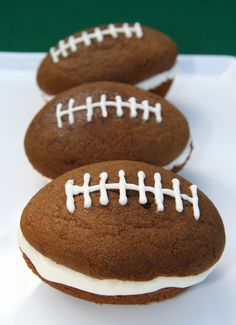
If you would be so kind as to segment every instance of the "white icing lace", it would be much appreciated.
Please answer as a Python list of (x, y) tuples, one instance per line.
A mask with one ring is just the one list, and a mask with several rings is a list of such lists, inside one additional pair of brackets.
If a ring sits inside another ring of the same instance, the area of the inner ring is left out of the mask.
[(137, 115), (137, 110), (142, 110), (143, 112), (142, 119), (145, 121), (149, 119), (150, 112), (155, 114), (156, 120), (158, 124), (162, 121), (161, 110), (161, 104), (156, 102), (155, 106), (150, 106), (148, 100), (144, 100), (140, 103), (137, 103), (135, 96), (130, 98), (126, 101), (124, 101), (121, 96), (117, 95), (114, 100), (108, 100), (106, 95), (102, 94), (99, 102), (93, 102), (93, 98), (90, 96), (86, 98), (84, 105), (75, 106), (75, 100), (72, 98), (69, 99), (67, 108), (63, 110), (63, 104), (59, 102), (56, 106), (56, 111), (57, 127), (62, 128), (63, 124), (62, 117), (67, 115), (69, 124), (73, 124), (75, 120), (74, 117), (74, 112), (83, 111), (87, 111), (87, 121), (90, 122), (93, 117), (93, 112), (95, 108), (100, 108), (102, 117), (106, 118), (108, 114), (107, 112), (107, 108), (114, 107), (116, 110), (116, 115), (119, 117), (123, 116), (123, 108), (128, 108), (130, 111), (130, 117), (134, 119)]
[(128, 38), (132, 38), (130, 37), (135, 36), (138, 38), (142, 38), (143, 34), (143, 31), (140, 23), (136, 23), (132, 26), (125, 22), (122, 26), (118, 27), (113, 24), (109, 24), (107, 28), (102, 30), (98, 27), (94, 28), (94, 32), (90, 33), (83, 31), (79, 37), (70, 36), (67, 41), (61, 40), (58, 44), (58, 48), (52, 47), (50, 50), (50, 54), (54, 63), (58, 63), (61, 56), (65, 58), (69, 56), (68, 49), (72, 52), (76, 52), (79, 44), (83, 44), (87, 47), (91, 45), (93, 39), (99, 42), (103, 42), (105, 36), (110, 36), (114, 38), (118, 38), (119, 34), (124, 34)]
[(92, 200), (89, 193), (100, 191), (100, 204), (105, 206), (109, 204), (108, 190), (119, 190), (119, 205), (126, 205), (128, 202), (126, 191), (131, 190), (139, 192), (139, 204), (147, 204), (147, 198), (146, 193), (148, 192), (153, 193), (158, 212), (164, 211), (164, 195), (174, 197), (176, 206), (176, 209), (180, 214), (183, 210), (183, 200), (190, 202), (193, 207), (193, 214), (195, 219), (198, 220), (200, 216), (200, 212), (198, 204), (197, 185), (191, 185), (190, 188), (193, 197), (180, 192), (180, 181), (176, 178), (172, 179), (173, 189), (163, 188), (162, 186), (160, 173), (154, 173), (154, 186), (146, 186), (144, 181), (145, 179), (145, 174), (142, 170), (138, 172), (138, 184), (131, 184), (126, 182), (124, 170), (120, 170), (118, 174), (119, 178), (119, 183), (106, 183), (108, 175), (105, 171), (100, 174), (100, 184), (90, 186), (89, 184), (91, 177), (90, 173), (85, 173), (83, 178), (84, 182), (82, 186), (74, 185), (74, 180), (68, 180), (65, 185), (66, 201), (66, 207), (71, 214), (75, 211), (75, 207), (74, 196), (83, 194), (84, 202), (84, 208), (90, 208), (92, 205)]

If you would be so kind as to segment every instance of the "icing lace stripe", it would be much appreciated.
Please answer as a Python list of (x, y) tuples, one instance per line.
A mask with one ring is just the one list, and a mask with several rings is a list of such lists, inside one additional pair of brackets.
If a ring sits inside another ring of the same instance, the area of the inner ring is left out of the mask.
[(69, 99), (67, 108), (63, 109), (62, 103), (58, 103), (56, 106), (56, 114), (57, 124), (58, 128), (62, 128), (63, 124), (62, 117), (67, 115), (69, 124), (74, 124), (74, 112), (83, 111), (87, 111), (87, 120), (88, 122), (92, 121), (94, 109), (97, 108), (100, 108), (102, 117), (106, 118), (108, 115), (107, 108), (114, 107), (116, 110), (116, 115), (119, 117), (123, 116), (123, 109), (127, 107), (130, 111), (130, 118), (136, 118), (138, 109), (143, 111), (142, 119), (145, 121), (149, 119), (150, 113), (154, 113), (157, 123), (162, 122), (161, 108), (161, 104), (157, 103), (153, 106), (149, 105), (149, 100), (144, 100), (140, 103), (137, 102), (135, 97), (131, 97), (126, 101), (123, 100), (121, 96), (117, 95), (114, 100), (109, 100), (105, 94), (102, 94), (99, 102), (93, 102), (93, 98), (90, 96), (85, 99), (85, 104), (77, 106), (75, 104), (75, 100), (72, 98)]
[(147, 203), (147, 199), (146, 192), (153, 193), (157, 207), (157, 211), (160, 212), (164, 211), (164, 196), (169, 196), (175, 198), (176, 211), (182, 213), (184, 208), (183, 204), (183, 200), (191, 203), (193, 208), (193, 215), (197, 221), (200, 217), (200, 211), (198, 203), (197, 185), (190, 185), (190, 190), (192, 194), (192, 197), (186, 194), (181, 193), (180, 188), (180, 181), (176, 178), (172, 178), (172, 189), (162, 188), (161, 173), (154, 173), (154, 186), (146, 186), (144, 181), (145, 179), (145, 174), (142, 170), (137, 173), (138, 179), (138, 184), (132, 184), (126, 182), (124, 169), (118, 172), (119, 182), (115, 183), (107, 183), (108, 175), (105, 171), (100, 174), (100, 180), (99, 184), (90, 186), (89, 183), (92, 176), (88, 173), (84, 173), (84, 182), (82, 186), (74, 185), (74, 180), (68, 180), (65, 185), (66, 201), (66, 206), (69, 212), (73, 213), (75, 210), (74, 196), (82, 194), (84, 199), (84, 208), (90, 208), (92, 205), (92, 201), (90, 193), (100, 191), (100, 204), (105, 206), (109, 204), (108, 190), (119, 190), (119, 205), (125, 205), (128, 203), (127, 190), (131, 190), (139, 192), (139, 203), (143, 204)]
[(107, 29), (102, 30), (97, 26), (92, 33), (90, 33), (83, 31), (79, 37), (70, 36), (67, 41), (61, 40), (58, 44), (58, 48), (52, 47), (50, 50), (50, 54), (53, 62), (58, 63), (61, 56), (65, 58), (69, 56), (68, 49), (72, 52), (76, 52), (79, 44), (84, 44), (87, 48), (92, 44), (92, 40), (95, 40), (100, 43), (104, 41), (104, 36), (110, 36), (116, 39), (121, 34), (125, 35), (125, 37), (130, 38), (134, 36), (138, 38), (143, 38), (143, 31), (140, 23), (136, 23), (132, 25), (127, 24), (129, 23), (124, 23), (122, 26), (118, 27), (113, 24), (108, 25)]

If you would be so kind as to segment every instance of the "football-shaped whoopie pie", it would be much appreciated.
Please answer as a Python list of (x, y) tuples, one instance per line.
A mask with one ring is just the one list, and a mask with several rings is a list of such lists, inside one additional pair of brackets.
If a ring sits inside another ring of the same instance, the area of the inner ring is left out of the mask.
[(49, 52), (40, 65), (37, 76), (38, 85), (47, 94), (54, 95), (65, 90), (87, 82), (104, 81), (114, 81), (127, 83), (136, 85), (144, 89), (153, 91), (160, 95), (164, 95), (169, 88), (175, 75), (175, 71), (177, 51), (175, 43), (167, 36), (156, 30), (142, 26), (138, 23), (132, 24), (123, 23), (125, 24), (112, 24), (89, 29), (76, 33), (61, 41), (55, 47), (51, 48)]
[(24, 210), (20, 221), (19, 238), (19, 246), (28, 265), (43, 281), (60, 290), (77, 297), (100, 303), (120, 303), (124, 304), (147, 303), (171, 297), (204, 280), (215, 267), (223, 251), (225, 243), (225, 236), (223, 224), (219, 214), (212, 202), (196, 187), (181, 177), (160, 167), (140, 162), (122, 161), (113, 161), (89, 165), (72, 170), (49, 183), (33, 197)]
[(54, 178), (71, 169), (95, 162), (121, 159), (143, 161), (166, 167), (168, 169), (177, 171), (183, 166), (189, 157), (192, 149), (191, 139), (188, 124), (184, 116), (169, 102), (155, 94), (142, 90), (130, 85), (111, 82), (97, 82), (82, 85), (66, 91), (58, 95), (44, 106), (35, 117), (28, 128), (25, 139), (25, 148), (27, 156), (34, 167), (42, 174), (50, 178)]

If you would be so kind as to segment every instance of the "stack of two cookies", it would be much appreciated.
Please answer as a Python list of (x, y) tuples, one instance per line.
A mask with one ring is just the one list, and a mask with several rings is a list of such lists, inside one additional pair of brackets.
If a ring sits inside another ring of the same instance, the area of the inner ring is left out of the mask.
[(60, 42), (57, 47), (51, 49), (39, 68), (38, 75), (39, 86), (48, 94), (55, 95), (39, 112), (30, 124), (25, 139), (26, 154), (34, 167), (42, 174), (50, 178), (56, 178), (36, 194), (23, 211), (19, 233), (19, 246), (28, 265), (41, 279), (56, 288), (74, 296), (101, 303), (146, 303), (171, 297), (204, 280), (216, 265), (224, 249), (225, 237), (223, 224), (217, 210), (209, 199), (193, 185), (174, 173), (182, 168), (190, 156), (192, 145), (188, 123), (180, 111), (162, 97), (167, 91), (174, 77), (177, 52), (174, 42), (161, 33), (136, 23), (104, 26), (78, 33)]

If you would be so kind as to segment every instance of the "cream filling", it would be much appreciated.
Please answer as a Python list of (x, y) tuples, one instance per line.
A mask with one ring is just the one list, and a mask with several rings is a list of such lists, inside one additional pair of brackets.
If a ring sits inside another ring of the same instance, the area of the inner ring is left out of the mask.
[[(174, 79), (176, 75), (177, 67), (177, 62), (175, 62), (175, 64), (169, 69), (163, 72), (159, 73), (136, 84), (136, 86), (145, 90), (150, 90), (155, 88), (159, 86), (163, 83), (167, 81), (167, 80)], [(50, 95), (42, 91), (41, 92), (44, 102), (48, 102), (49, 101), (55, 97), (55, 95)]]
[(192, 141), (191, 136), (187, 144), (181, 153), (172, 161), (163, 167), (168, 170), (172, 170), (175, 166), (176, 167), (180, 166), (185, 163), (189, 156), (190, 156), (192, 148)]
[(50, 95), (45, 92), (41, 91), (41, 95), (43, 99), (44, 102), (46, 103), (53, 99), (55, 96), (56, 95)]
[(171, 68), (167, 70), (150, 77), (136, 84), (136, 86), (145, 90), (151, 90), (159, 86), (163, 83), (167, 81), (167, 80), (174, 79), (176, 75), (177, 69), (177, 62), (175, 62), (175, 63)]
[(18, 239), (19, 246), (22, 251), (31, 261), (39, 274), (45, 279), (52, 282), (58, 283), (95, 294), (108, 296), (125, 295), (132, 295), (143, 294), (157, 291), (158, 290), (170, 287), (181, 288), (185, 288), (194, 285), (203, 281), (214, 268), (216, 264), (204, 272), (196, 275), (181, 277), (174, 276), (174, 277), (161, 276), (148, 281), (126, 281), (114, 279), (100, 279), (91, 277), (59, 264), (55, 262), (43, 255), (30, 245), (24, 237), (21, 230), (19, 228)]

